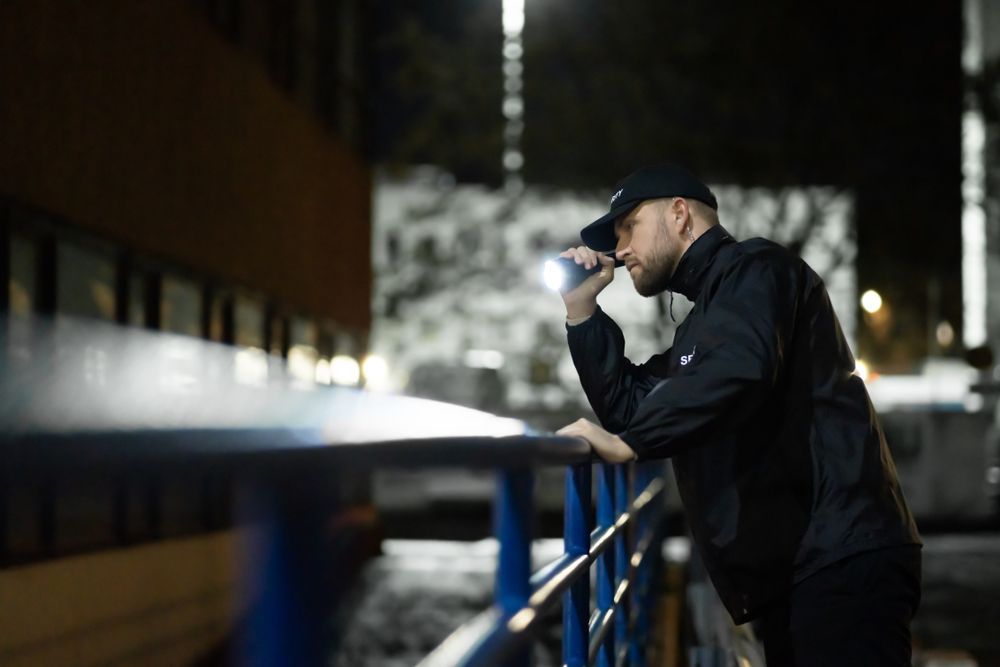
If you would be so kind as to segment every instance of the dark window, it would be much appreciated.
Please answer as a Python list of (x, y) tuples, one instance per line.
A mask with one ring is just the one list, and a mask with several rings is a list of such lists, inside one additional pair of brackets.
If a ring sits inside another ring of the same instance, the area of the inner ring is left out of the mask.
[(35, 310), (37, 302), (37, 271), (38, 253), (36, 244), (31, 240), (14, 235), (10, 240), (10, 274), (8, 287), (10, 312), (14, 315), (29, 315)]
[(201, 321), (201, 310), (202, 294), (197, 284), (191, 281), (175, 277), (163, 277), (160, 310), (160, 328), (165, 331), (194, 336), (200, 336), (202, 332)]
[(226, 343), (232, 342), (231, 320), (232, 298), (228, 293), (213, 290), (204, 297), (209, 301), (207, 316), (207, 338), (212, 341)]
[(127, 322), (130, 326), (141, 327), (146, 326), (146, 305), (147, 291), (145, 275), (132, 273), (128, 278), (127, 298), (128, 300), (128, 315)]
[(261, 302), (247, 297), (237, 296), (234, 303), (235, 343), (241, 346), (262, 349), (264, 345), (264, 335), (265, 331), (264, 320), (264, 308)]
[(59, 314), (110, 320), (115, 320), (115, 265), (113, 260), (94, 252), (66, 243), (58, 243), (56, 255), (57, 268), (56, 275), (56, 307)]
[(292, 317), (290, 331), (290, 345), (288, 355), (288, 371), (293, 378), (301, 381), (310, 382), (315, 380), (318, 357), (317, 345), (318, 339), (318, 329), (314, 321), (301, 317)]

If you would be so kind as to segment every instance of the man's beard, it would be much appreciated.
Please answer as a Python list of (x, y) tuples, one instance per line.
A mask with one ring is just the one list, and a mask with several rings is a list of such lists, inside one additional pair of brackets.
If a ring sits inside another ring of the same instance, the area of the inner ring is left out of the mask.
[(641, 264), (639, 274), (633, 277), (634, 288), (639, 295), (646, 297), (651, 297), (666, 290), (676, 269), (677, 262), (671, 255), (669, 247), (659, 250), (651, 256), (649, 261)]

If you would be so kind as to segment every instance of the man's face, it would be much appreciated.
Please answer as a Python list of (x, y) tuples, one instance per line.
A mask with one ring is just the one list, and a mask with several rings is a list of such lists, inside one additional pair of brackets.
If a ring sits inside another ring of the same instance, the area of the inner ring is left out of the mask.
[(650, 200), (644, 202), (614, 224), (617, 239), (616, 256), (624, 261), (637, 292), (644, 297), (652, 296), (665, 290), (683, 254), (683, 248), (679, 238), (675, 238), (673, 227), (669, 222), (669, 205), (672, 200)]

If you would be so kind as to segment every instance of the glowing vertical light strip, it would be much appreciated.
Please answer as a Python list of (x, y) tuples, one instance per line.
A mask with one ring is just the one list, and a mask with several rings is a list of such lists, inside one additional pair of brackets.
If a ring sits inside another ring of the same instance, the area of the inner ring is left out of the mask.
[(521, 171), (524, 161), (521, 145), (524, 124), (523, 120), (524, 104), (522, 93), (523, 85), (523, 72), (522, 57), (523, 53), (522, 34), (525, 21), (524, 0), (502, 0), (502, 16), (504, 37), (503, 52), (504, 93), (502, 107), (502, 112), (505, 119), (504, 136), (504, 150), (502, 160), (505, 190), (512, 196), (518, 196), (523, 190), (523, 181)]
[[(985, 193), (985, 160), (986, 128), (984, 119), (976, 97), (966, 94), (966, 107), (962, 117), (962, 274), (963, 296), (963, 341), (966, 347), (974, 347), (985, 344), (987, 337), (987, 268)], [(962, 56), (963, 68), (968, 76), (978, 75), (981, 71), (983, 50), (981, 28), (981, 11), (980, 0), (964, 0), (965, 41)]]

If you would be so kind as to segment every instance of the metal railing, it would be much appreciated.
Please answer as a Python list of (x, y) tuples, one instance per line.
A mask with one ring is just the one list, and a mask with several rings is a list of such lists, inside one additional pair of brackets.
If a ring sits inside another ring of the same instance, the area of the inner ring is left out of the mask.
[[(597, 465), (597, 527), (590, 525), (592, 466), (589, 461), (571, 465), (566, 474), (564, 540), (564, 554), (534, 574), (530, 574), (531, 471), (523, 468), (500, 472), (493, 529), (500, 544), (494, 605), (454, 633), (421, 663), (422, 667), (530, 664), (529, 647), (532, 631), (546, 611), (562, 603), (563, 664), (572, 667), (587, 665), (644, 665), (650, 620), (650, 601), (653, 563), (648, 554), (655, 553), (659, 535), (655, 500), (664, 490), (661, 464)], [(591, 614), (590, 568), (596, 563), (595, 608)]]
[[(253, 567), (245, 572), (247, 590), (258, 591), (238, 652), (247, 665), (320, 664), (326, 659), (332, 639), (329, 624), (336, 601), (336, 557), (323, 535), (340, 501), (330, 487), (336, 475), (382, 467), (448, 466), (497, 469), (499, 476), (494, 508), (494, 529), (500, 544), (494, 605), (459, 630), (424, 660), (423, 665), (528, 665), (531, 641), (544, 613), (562, 602), (565, 665), (643, 665), (649, 626), (653, 557), (658, 551), (658, 499), (665, 490), (661, 464), (596, 465), (585, 440), (531, 432), (523, 423), (455, 406), (416, 399), (297, 384), (271, 369), (267, 384), (240, 381), (239, 351), (183, 337), (70, 323), (33, 325), (30, 350), (6, 355), (0, 371), (0, 455), (7, 474), (45, 476), (84, 468), (93, 472), (175, 467), (224, 469), (242, 481), (240, 520), (261, 527)], [(534, 469), (554, 465), (566, 466), (564, 555), (532, 575), (530, 556)], [(596, 490), (596, 526), (591, 519), (592, 495)], [(595, 590), (591, 592), (590, 569), (596, 564)]]

